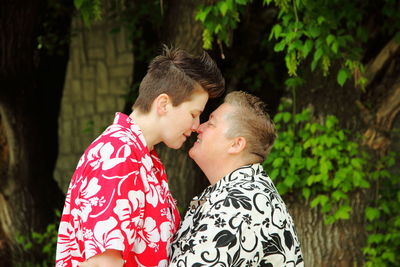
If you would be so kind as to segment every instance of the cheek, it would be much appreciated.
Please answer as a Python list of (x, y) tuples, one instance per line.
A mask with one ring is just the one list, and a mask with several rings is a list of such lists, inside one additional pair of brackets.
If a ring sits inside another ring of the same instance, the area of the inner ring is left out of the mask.
[(189, 151), (188, 154), (190, 158), (193, 158), (194, 154), (194, 152), (196, 148), (192, 147)]
[(191, 115), (187, 116), (186, 116), (179, 118), (176, 119), (179, 121), (179, 128), (183, 129), (185, 131), (191, 128), (193, 124), (193, 120), (194, 121)]

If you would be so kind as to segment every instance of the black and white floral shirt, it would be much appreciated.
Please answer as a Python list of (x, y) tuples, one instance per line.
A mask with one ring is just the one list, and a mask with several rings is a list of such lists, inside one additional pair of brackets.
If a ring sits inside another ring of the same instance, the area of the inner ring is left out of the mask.
[(272, 182), (259, 163), (239, 168), (226, 176), (214, 185), (205, 189), (203, 193), (193, 199), (182, 223), (171, 245), (170, 256), (171, 261), (170, 266), (251, 266), (281, 267), (304, 266), (299, 240), (295, 231), (293, 221), (284, 203)]

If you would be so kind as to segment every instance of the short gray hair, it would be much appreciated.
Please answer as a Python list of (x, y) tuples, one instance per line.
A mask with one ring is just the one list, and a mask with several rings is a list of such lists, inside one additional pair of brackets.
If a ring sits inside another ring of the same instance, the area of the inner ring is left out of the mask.
[(227, 117), (230, 122), (230, 126), (225, 135), (229, 138), (239, 137), (240, 136), (245, 138), (247, 145), (245, 149), (249, 154), (253, 155), (256, 161), (261, 162), (266, 158), (272, 147), (277, 136), (274, 123), (272, 121), (265, 108), (265, 103), (258, 97), (242, 91), (234, 91), (226, 95), (224, 102), (230, 105), (234, 108), (234, 112)]

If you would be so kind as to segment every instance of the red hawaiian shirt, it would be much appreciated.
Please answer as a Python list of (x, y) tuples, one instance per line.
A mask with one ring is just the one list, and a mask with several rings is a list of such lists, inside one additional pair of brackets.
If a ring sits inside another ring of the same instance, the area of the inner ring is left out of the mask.
[(103, 252), (107, 249), (121, 250), (126, 267), (135, 266), (168, 266), (168, 260), (167, 251), (170, 245), (171, 240), (179, 225), (180, 220), (178, 210), (169, 190), (168, 183), (164, 168), (155, 150), (149, 152), (142, 132), (130, 117), (121, 113), (117, 113), (113, 124), (106, 129), (87, 149), (80, 159), (70, 184), (67, 194), (59, 229), (56, 258), (56, 267), (62, 267), (75, 266), (89, 258)]

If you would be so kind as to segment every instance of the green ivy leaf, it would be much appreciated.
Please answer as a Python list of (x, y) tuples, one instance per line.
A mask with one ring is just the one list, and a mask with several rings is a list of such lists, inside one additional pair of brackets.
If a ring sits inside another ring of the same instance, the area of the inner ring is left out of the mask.
[(228, 10), (228, 4), (226, 2), (222, 1), (218, 3), (218, 6), (220, 11), (223, 17), (224, 16), (225, 16)]
[(217, 24), (217, 25), (214, 30), (214, 33), (218, 34), (223, 28), (221, 24)]
[(350, 217), (351, 207), (347, 205), (341, 205), (337, 211), (336, 211), (335, 215), (334, 215), (336, 219), (349, 219)]
[(348, 74), (347, 70), (343, 68), (341, 68), (338, 73), (337, 77), (337, 81), (340, 86), (343, 86), (346, 81), (348, 78), (349, 77)]
[(352, 166), (357, 169), (362, 169), (362, 165), (359, 158), (352, 158), (351, 161), (350, 160)]
[(314, 175), (309, 175), (306, 180), (306, 184), (307, 186), (311, 186), (315, 181), (316, 180), (316, 176)]
[(283, 51), (286, 45), (286, 41), (284, 40), (282, 40), (274, 46), (274, 50), (275, 52), (279, 52)]
[(379, 218), (380, 217), (380, 213), (379, 209), (378, 209), (371, 207), (367, 207), (365, 210), (365, 216), (368, 221), (373, 221)]
[(312, 170), (317, 164), (317, 160), (314, 158), (307, 158), (306, 161), (306, 167), (308, 170)]
[(33, 244), (30, 242), (28, 242), (24, 244), (24, 249), (26, 250), (30, 250), (32, 248)]
[(337, 41), (334, 41), (332, 44), (331, 48), (335, 55), (336, 54), (338, 53), (339, 43)]
[(295, 176), (286, 176), (285, 180), (284, 178), (284, 183), (288, 188), (292, 188), (293, 186), (297, 180)]
[(313, 46), (313, 41), (309, 39), (307, 39), (302, 48), (302, 54), (303, 58), (306, 58), (311, 51)]
[(276, 40), (277, 39), (279, 38), (282, 31), (282, 28), (280, 24), (275, 24), (272, 29), (269, 37), (269, 40), (273, 39), (272, 38), (273, 36)]
[(328, 130), (329, 129), (333, 129), (335, 125), (336, 125), (338, 121), (336, 117), (331, 115), (328, 115), (326, 119), (326, 123), (325, 124)]
[(323, 54), (323, 52), (322, 48), (319, 48), (315, 51), (314, 55), (311, 65), (311, 70), (314, 71), (320, 59)]
[(317, 206), (318, 205), (325, 206), (326, 204), (329, 200), (329, 198), (325, 195), (318, 195), (318, 196), (314, 198), (310, 204), (310, 205), (312, 208)]
[(311, 125), (310, 129), (311, 133), (315, 134), (314, 133), (318, 130), (318, 124), (314, 123), (312, 124)]
[(282, 113), (277, 113), (274, 117), (274, 119), (273, 119), (275, 123), (278, 123), (283, 117)]
[(308, 34), (311, 36), (309, 37), (316, 38), (320, 35), (320, 27), (318, 26), (314, 26), (314, 25), (308, 28)]
[(382, 258), (388, 260), (390, 262), (394, 263), (396, 262), (395, 257), (396, 259), (395, 253), (391, 251), (386, 251), (382, 254)]
[(346, 199), (348, 198), (346, 194), (339, 190), (337, 190), (333, 192), (332, 195), (333, 199), (336, 201), (343, 200), (341, 199)]
[(288, 123), (291, 118), (291, 114), (289, 112), (285, 112), (284, 114), (283, 112), (283, 119), (285, 123)]
[(336, 38), (334, 35), (330, 34), (326, 37), (326, 39), (327, 45), (330, 46), (330, 45)]
[(311, 194), (311, 190), (308, 188), (304, 187), (302, 190), (302, 194), (305, 199), (308, 200)]
[(303, 79), (300, 77), (291, 77), (287, 79), (286, 78), (285, 85), (290, 88), (295, 88), (300, 86), (304, 84), (305, 83), (304, 79)]
[(85, 0), (74, 0), (74, 6), (78, 9), (80, 9), (84, 1)]
[(326, 21), (325, 17), (321, 16), (319, 16), (317, 20), (317, 23), (320, 25), (324, 22)]
[(270, 174), (270, 178), (274, 180), (275, 179), (279, 176), (279, 169), (275, 168)]
[(203, 48), (206, 49), (211, 49), (212, 47), (212, 36), (211, 32), (207, 29), (204, 29), (203, 34)]
[(274, 168), (278, 168), (283, 164), (284, 160), (283, 158), (277, 158), (273, 161), (272, 165)]
[(321, 174), (328, 174), (330, 169), (332, 169), (332, 165), (330, 161), (324, 159), (320, 161), (320, 170)]
[(368, 243), (373, 244), (380, 244), (383, 240), (383, 235), (381, 234), (370, 234), (367, 239), (368, 239)]
[(208, 6), (203, 9), (200, 9), (197, 13), (195, 17), (195, 19), (202, 22), (203, 23), (204, 23), (209, 13), (212, 9), (212, 6)]
[(235, 0), (236, 3), (240, 5), (246, 5), (247, 4), (249, 0)]

